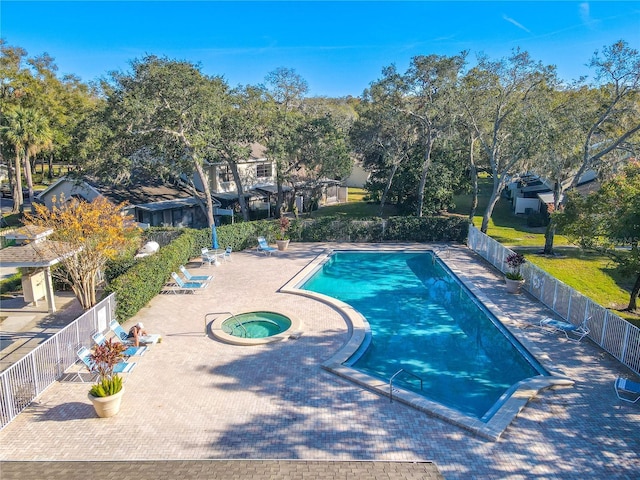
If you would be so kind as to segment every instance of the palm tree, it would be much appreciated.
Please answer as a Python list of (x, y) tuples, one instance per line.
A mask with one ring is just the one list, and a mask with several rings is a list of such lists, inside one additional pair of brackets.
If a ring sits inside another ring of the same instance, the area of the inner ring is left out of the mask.
[(21, 166), (24, 161), (25, 175), (28, 185), (30, 199), (33, 195), (33, 183), (31, 175), (30, 157), (45, 149), (50, 148), (52, 144), (52, 133), (46, 117), (36, 110), (18, 106), (8, 111), (5, 117), (7, 124), (2, 127), (2, 133), (6, 140), (13, 146), (15, 153), (15, 177), (13, 187), (14, 212), (22, 212), (24, 208), (24, 200), (22, 192), (22, 177)]

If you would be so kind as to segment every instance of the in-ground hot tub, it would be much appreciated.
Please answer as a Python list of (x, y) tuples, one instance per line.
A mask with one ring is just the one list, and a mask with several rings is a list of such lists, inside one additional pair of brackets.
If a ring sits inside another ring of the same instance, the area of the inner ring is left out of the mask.
[(265, 311), (257, 311), (233, 315), (211, 322), (211, 332), (216, 338), (225, 342), (238, 345), (255, 345), (279, 341), (289, 337), (297, 338), (300, 334), (299, 329), (299, 322), (280, 313)]

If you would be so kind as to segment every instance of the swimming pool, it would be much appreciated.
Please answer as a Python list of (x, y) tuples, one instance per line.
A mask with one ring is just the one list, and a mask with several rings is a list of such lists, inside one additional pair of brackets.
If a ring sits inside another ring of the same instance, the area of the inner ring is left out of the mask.
[[(475, 431), (484, 429), (478, 423), (493, 424), (481, 433), (494, 440), (508, 424), (503, 414), (496, 416), (518, 390), (536, 391), (554, 384), (548, 372), (433, 253), (424, 249), (420, 251), (337, 251), (320, 258), (291, 281), (291, 292), (315, 297), (328, 303), (337, 298), (336, 306), (344, 311), (346, 317), (357, 318), (361, 313), (363, 328), (353, 327), (353, 334), (347, 345), (326, 368), (383, 394), (391, 379), (400, 369), (404, 370), (393, 379), (393, 387), (400, 390), (401, 401)], [(510, 405), (514, 418), (529, 397), (522, 402), (523, 395), (518, 395), (517, 406)]]

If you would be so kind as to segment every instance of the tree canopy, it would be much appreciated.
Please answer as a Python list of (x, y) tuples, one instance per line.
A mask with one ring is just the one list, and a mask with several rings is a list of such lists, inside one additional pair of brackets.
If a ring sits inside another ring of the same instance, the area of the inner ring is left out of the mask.
[(629, 163), (622, 172), (603, 184), (600, 190), (587, 196), (582, 196), (574, 191), (568, 195), (569, 198), (565, 209), (554, 214), (562, 233), (583, 248), (595, 249), (604, 253), (617, 263), (622, 272), (635, 279), (631, 292), (628, 310), (637, 310), (637, 297), (640, 291), (640, 162)]
[(104, 270), (107, 260), (115, 258), (128, 247), (135, 246), (139, 230), (132, 218), (122, 215), (123, 205), (114, 205), (103, 197), (98, 197), (91, 203), (74, 199), (68, 201), (64, 198), (55, 199), (52, 210), (41, 204), (34, 204), (35, 214), (26, 213), (26, 224), (51, 228), (54, 232), (51, 236), (50, 248), (59, 258), (63, 268), (54, 270), (57, 278), (70, 286), (84, 309), (88, 309), (96, 304), (96, 288), (99, 274)]

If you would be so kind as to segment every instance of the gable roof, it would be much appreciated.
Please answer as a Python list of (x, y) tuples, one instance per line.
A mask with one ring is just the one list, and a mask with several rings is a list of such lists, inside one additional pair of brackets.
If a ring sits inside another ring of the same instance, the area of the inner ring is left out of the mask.
[(93, 185), (100, 193), (111, 201), (118, 204), (124, 202), (134, 205), (147, 204), (172, 200), (192, 198), (193, 194), (189, 189), (179, 183), (173, 184), (165, 182), (160, 179), (146, 179), (143, 181), (137, 181), (129, 184), (107, 185)]
[[(193, 204), (197, 203), (191, 190), (180, 182), (168, 182), (158, 178), (147, 178), (136, 180), (130, 183), (124, 184), (109, 185), (103, 184), (92, 178), (85, 178), (81, 180), (70, 177), (63, 177), (37, 196), (41, 199), (56, 192), (65, 181), (77, 185), (77, 193), (82, 196), (83, 191), (92, 191), (103, 196), (113, 203), (118, 204), (125, 202), (131, 207), (141, 205), (147, 207), (151, 204), (162, 202), (180, 201), (187, 204)], [(203, 194), (199, 193), (200, 198), (204, 203), (205, 199)], [(165, 202), (165, 208), (172, 208), (169, 204)], [(218, 202), (214, 199), (214, 206), (219, 206)]]

